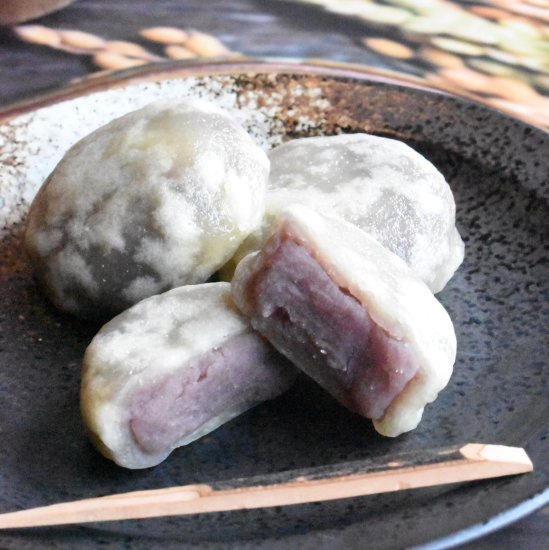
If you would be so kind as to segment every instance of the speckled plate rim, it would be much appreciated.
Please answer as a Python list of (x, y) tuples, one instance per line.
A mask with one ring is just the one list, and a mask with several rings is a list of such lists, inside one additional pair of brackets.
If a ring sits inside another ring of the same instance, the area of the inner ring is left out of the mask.
[(478, 523), (469, 527), (419, 546), (413, 547), (413, 550), (440, 550), (457, 546), (474, 540), (503, 528), (525, 517), (546, 505), (549, 503), (549, 486), (548, 488), (520, 504), (492, 517), (487, 521)]
[(519, 119), (513, 114), (502, 109), (493, 107), (487, 102), (464, 91), (430, 85), (418, 77), (397, 72), (364, 65), (319, 59), (257, 58), (231, 56), (227, 57), (212, 58), (207, 61), (197, 60), (162, 61), (133, 67), (116, 71), (103, 71), (75, 79), (67, 85), (44, 92), (20, 101), (16, 101), (0, 107), (0, 123), (4, 123), (17, 116), (52, 104), (93, 93), (154, 80), (158, 81), (177, 78), (231, 74), (252, 74), (272, 72), (314, 75), (343, 78), (350, 78), (394, 85), (450, 96), (482, 106), (503, 116), (513, 119), (544, 132), (544, 128), (536, 125), (534, 121)]
[[(520, 119), (467, 94), (434, 87), (412, 76), (362, 65), (314, 59), (304, 61), (283, 59), (257, 59), (231, 57), (210, 60), (172, 61), (147, 64), (118, 71), (94, 74), (73, 81), (66, 86), (39, 94), (30, 98), (0, 107), (0, 124), (4, 124), (21, 115), (64, 101), (107, 90), (120, 88), (135, 84), (179, 78), (222, 75), (282, 73), (311, 75), (354, 79), (367, 82), (388, 84), (438, 95), (443, 95), (482, 107), (502, 117), (511, 119), (542, 134), (548, 133), (545, 129)], [(485, 520), (414, 547), (423, 550), (436, 550), (455, 547), (487, 535), (523, 518), (549, 504), (549, 486), (517, 504)], [(303, 535), (285, 537), (286, 542), (299, 544)]]
[(115, 71), (93, 73), (84, 77), (73, 80), (68, 85), (38, 94), (27, 99), (12, 102), (5, 106), (0, 106), (0, 123), (4, 123), (17, 116), (56, 103), (89, 94), (153, 80), (157, 81), (178, 78), (232, 74), (248, 74), (272, 72), (288, 72), (296, 74), (321, 75), (362, 79), (393, 84), (397, 84), (433, 92), (450, 93), (426, 85), (419, 79), (413, 77), (360, 65), (318, 60), (309, 60), (302, 62), (298, 60), (256, 59), (245, 57), (221, 57), (212, 59), (206, 62), (191, 60), (157, 62)]

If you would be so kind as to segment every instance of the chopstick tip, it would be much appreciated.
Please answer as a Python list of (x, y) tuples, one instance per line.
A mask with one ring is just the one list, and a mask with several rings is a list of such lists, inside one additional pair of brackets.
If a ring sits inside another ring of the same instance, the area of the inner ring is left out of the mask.
[(482, 460), (499, 463), (511, 463), (515, 464), (519, 467), (521, 472), (529, 472), (533, 471), (533, 464), (524, 448), (501, 445), (487, 444), (469, 443), (460, 448), (460, 452), (466, 459), (475, 460)]

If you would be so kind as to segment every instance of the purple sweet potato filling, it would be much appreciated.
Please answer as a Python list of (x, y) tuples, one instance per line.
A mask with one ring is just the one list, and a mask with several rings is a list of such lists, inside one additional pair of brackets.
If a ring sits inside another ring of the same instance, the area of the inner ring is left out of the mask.
[(261, 268), (250, 278), (246, 293), (254, 311), (252, 322), (280, 351), (322, 385), (349, 409), (369, 418), (380, 419), (392, 401), (414, 376), (418, 369), (418, 363), (405, 343), (393, 337), (373, 321), (365, 307), (344, 289), (338, 286), (304, 246), (295, 242), (290, 236), (283, 234), (274, 237), (263, 250)]
[(288, 388), (295, 379), (297, 371), (260, 336), (254, 333), (244, 333), (228, 340), (220, 346), (204, 354), (179, 370), (164, 377), (151, 387), (144, 388), (134, 395), (130, 408), (130, 427), (136, 441), (144, 451), (153, 453), (171, 449), (179, 440), (190, 435), (211, 420), (230, 411), (243, 411), (259, 402), (276, 397)]

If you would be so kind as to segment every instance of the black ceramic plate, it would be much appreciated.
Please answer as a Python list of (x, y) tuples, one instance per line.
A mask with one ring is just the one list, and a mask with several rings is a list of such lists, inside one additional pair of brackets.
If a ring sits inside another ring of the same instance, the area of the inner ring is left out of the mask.
[[(549, 135), (479, 104), (429, 90), (414, 82), (400, 82), (353, 68), (250, 63), (197, 66), (172, 64), (140, 69), (85, 83), (1, 113), (0, 136), (1, 291), (0, 322), (0, 512), (67, 500), (126, 491), (232, 478), (379, 456), (416, 449), (479, 442), (525, 446), (536, 467), (530, 475), (315, 504), (272, 509), (0, 533), (0, 548), (106, 547), (223, 548), (390, 548), (430, 543), (432, 547), (468, 540), (548, 502), (547, 430), (549, 373), (547, 325), (548, 307), (548, 211)], [(368, 423), (342, 409), (319, 389), (303, 379), (283, 397), (261, 405), (186, 448), (179, 449), (157, 469), (127, 472), (102, 458), (88, 443), (80, 421), (78, 399), (81, 355), (97, 327), (62, 316), (40, 295), (21, 252), (20, 234), (26, 208), (43, 179), (74, 140), (113, 117), (165, 95), (197, 95), (211, 99), (235, 114), (264, 148), (298, 136), (364, 131), (402, 139), (429, 158), (446, 176), (456, 197), (458, 226), (466, 244), (466, 258), (458, 272), (439, 297), (453, 317), (458, 338), (458, 354), (453, 378), (436, 402), (428, 407), (418, 430), (396, 439), (382, 439)]]

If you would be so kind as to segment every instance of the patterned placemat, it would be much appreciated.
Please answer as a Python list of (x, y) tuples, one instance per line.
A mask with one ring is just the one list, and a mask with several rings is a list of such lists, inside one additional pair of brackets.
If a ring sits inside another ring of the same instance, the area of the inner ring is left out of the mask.
[[(365, 52), (382, 57), (384, 68), (420, 78), (430, 85), (479, 98), (493, 106), (541, 127), (549, 128), (549, 5), (547, 0), (503, 0), (450, 2), (446, 0), (296, 0), (280, 3), (288, 6), (300, 4), (312, 10), (333, 13), (336, 18), (363, 22), (363, 35), (359, 42)], [(140, 29), (133, 39), (115, 40), (75, 28), (57, 28), (40, 24), (26, 24), (14, 27), (14, 32), (24, 42), (87, 57), (92, 61), (92, 75), (165, 59), (186, 59), (230, 56), (235, 53), (213, 34), (172, 26), (149, 26)]]
[(447, 89), (466, 92), (483, 98), (493, 105), (528, 119), (539, 125), (549, 127), (549, 2), (545, 0), (503, 0), (450, 2), (445, 0), (299, 0), (304, 3), (317, 5), (333, 13), (351, 15), (372, 24), (371, 32), (362, 40), (365, 47), (384, 56), (391, 65), (391, 60), (401, 62), (394, 63), (395, 69), (411, 71), (432, 84)]

